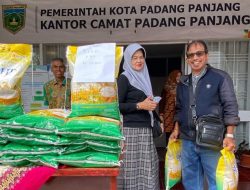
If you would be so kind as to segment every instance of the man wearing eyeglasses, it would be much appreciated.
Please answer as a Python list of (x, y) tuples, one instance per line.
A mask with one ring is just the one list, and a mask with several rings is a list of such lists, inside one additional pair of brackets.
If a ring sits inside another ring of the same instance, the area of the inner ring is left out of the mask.
[[(226, 133), (223, 140), (223, 147), (235, 152), (234, 128), (239, 123), (238, 110), (238, 105), (234, 91), (232, 79), (230, 77), (226, 72), (212, 67), (208, 64), (208, 49), (206, 43), (200, 40), (193, 41), (187, 45), (186, 58), (187, 56), (187, 62), (191, 68), (191, 74), (182, 77), (177, 88), (176, 106), (175, 127), (170, 137), (170, 139), (174, 140), (178, 138), (182, 139), (182, 150), (181, 154), (182, 164), (182, 182), (186, 190), (203, 190), (204, 175), (206, 179), (210, 190), (216, 190), (216, 171), (218, 160), (220, 156), (220, 150), (201, 146), (196, 143), (196, 132), (194, 116), (200, 117), (206, 115), (211, 115), (220, 117), (223, 121), (226, 127)], [(196, 109), (192, 109), (192, 106), (190, 102), (194, 103)], [(191, 111), (195, 110), (195, 114)]]

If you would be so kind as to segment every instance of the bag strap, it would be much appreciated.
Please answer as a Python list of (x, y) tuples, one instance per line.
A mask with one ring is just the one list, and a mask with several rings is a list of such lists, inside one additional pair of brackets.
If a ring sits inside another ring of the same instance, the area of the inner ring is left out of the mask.
[(192, 123), (190, 123), (192, 127), (193, 124), (196, 125), (197, 118), (196, 111), (196, 107), (194, 94), (192, 82), (192, 74), (190, 74), (189, 77), (189, 101), (192, 117)]
[(161, 122), (161, 120), (157, 112), (154, 110), (153, 113), (154, 118), (158, 121)]

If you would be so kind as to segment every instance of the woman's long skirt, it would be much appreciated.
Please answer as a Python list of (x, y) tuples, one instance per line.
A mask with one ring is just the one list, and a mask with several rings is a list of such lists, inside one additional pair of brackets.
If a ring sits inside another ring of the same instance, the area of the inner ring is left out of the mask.
[(152, 128), (133, 128), (123, 127), (123, 133), (125, 137), (125, 152), (123, 156), (123, 162), (121, 166), (120, 174), (118, 177), (118, 190), (159, 190), (159, 168), (158, 157), (155, 145), (154, 144), (152, 133)]

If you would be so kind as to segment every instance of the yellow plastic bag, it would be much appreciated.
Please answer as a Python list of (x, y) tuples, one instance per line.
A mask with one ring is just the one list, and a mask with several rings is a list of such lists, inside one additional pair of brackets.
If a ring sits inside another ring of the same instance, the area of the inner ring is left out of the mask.
[(0, 111), (1, 113), (0, 118), (6, 119), (23, 114), (23, 109), (21, 101), (21, 91), (20, 86), (22, 77), (29, 66), (31, 62), (32, 56), (32, 46), (27, 44), (0, 44)]
[(229, 151), (224, 148), (221, 152), (222, 155), (219, 160), (217, 167), (216, 174), (216, 178), (217, 190), (237, 190), (238, 180), (238, 170), (236, 160), (234, 154), (230, 151)]
[(177, 141), (170, 140), (168, 146), (166, 155), (165, 160), (165, 180), (166, 190), (170, 189), (171, 188), (181, 180), (181, 141), (179, 140), (175, 140)]

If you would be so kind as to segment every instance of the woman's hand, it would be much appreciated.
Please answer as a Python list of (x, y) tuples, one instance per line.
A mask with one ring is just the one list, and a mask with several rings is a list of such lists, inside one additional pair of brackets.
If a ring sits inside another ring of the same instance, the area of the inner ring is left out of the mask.
[(159, 116), (161, 121), (160, 126), (162, 130), (162, 134), (164, 131), (164, 119), (163, 114), (159, 114), (161, 115)]
[(163, 115), (161, 113), (160, 116), (159, 115), (161, 123), (164, 125), (164, 121), (165, 123)]
[(158, 103), (153, 101), (152, 98), (153, 97), (148, 97), (143, 101), (138, 103), (139, 109), (151, 111), (155, 110), (158, 104)]
[(160, 125), (162, 133), (164, 133), (164, 124), (162, 123), (160, 123)]

